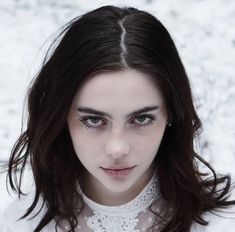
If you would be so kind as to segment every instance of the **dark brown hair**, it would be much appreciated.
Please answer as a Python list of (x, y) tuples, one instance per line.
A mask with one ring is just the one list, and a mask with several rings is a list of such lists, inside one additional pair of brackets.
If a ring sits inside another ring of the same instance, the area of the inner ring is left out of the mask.
[[(76, 183), (83, 168), (73, 148), (67, 125), (67, 115), (76, 91), (83, 81), (91, 75), (99, 72), (128, 69), (133, 69), (149, 75), (159, 84), (164, 96), (171, 119), (172, 126), (166, 130), (158, 152), (155, 159), (161, 194), (167, 205), (160, 215), (156, 211), (156, 224), (162, 224), (162, 232), (179, 231), (190, 231), (191, 225), (195, 221), (203, 225), (208, 224), (202, 217), (204, 212), (230, 205), (235, 203), (235, 201), (228, 201), (229, 192), (231, 188), (230, 175), (218, 176), (211, 166), (194, 151), (193, 140), (201, 132), (201, 123), (194, 109), (188, 78), (171, 36), (158, 19), (149, 13), (133, 8), (122, 8), (111, 6), (104, 6), (74, 19), (66, 25), (61, 34), (62, 38), (50, 56), (45, 58), (41, 70), (33, 81), (28, 93), (28, 116), (27, 127), (16, 142), (12, 150), (8, 170), (10, 187), (21, 195), (21, 174), (19, 182), (14, 182), (17, 168), (23, 172), (27, 161), (31, 163), (35, 184), (35, 195), (33, 203), (22, 218), (29, 216), (33, 211), (41, 196), (48, 207), (46, 213), (34, 231), (37, 232), (41, 230), (54, 218), (68, 220), (71, 227), (70, 231), (74, 231), (77, 224), (77, 215), (75, 211), (75, 203), (79, 196)], [(211, 173), (205, 174), (200, 173), (197, 166), (198, 162), (202, 162), (207, 166)], [(168, 213), (168, 208), (173, 208), (170, 218), (165, 217)], [(154, 231), (154, 227), (148, 229)]]

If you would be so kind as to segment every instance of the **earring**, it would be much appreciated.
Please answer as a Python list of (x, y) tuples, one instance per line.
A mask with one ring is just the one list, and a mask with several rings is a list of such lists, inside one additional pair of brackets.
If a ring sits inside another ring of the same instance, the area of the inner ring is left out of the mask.
[(168, 123), (167, 126), (170, 127), (173, 125), (170, 123)]

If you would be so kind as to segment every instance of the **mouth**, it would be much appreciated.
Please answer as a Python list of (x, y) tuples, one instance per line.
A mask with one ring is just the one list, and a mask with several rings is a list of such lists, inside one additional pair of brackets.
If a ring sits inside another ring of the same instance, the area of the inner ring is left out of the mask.
[(127, 166), (125, 167), (117, 167), (119, 168), (115, 167), (105, 168), (101, 167), (101, 168), (105, 173), (106, 174), (111, 177), (115, 179), (121, 179), (127, 177), (132, 171), (136, 166), (127, 167)]

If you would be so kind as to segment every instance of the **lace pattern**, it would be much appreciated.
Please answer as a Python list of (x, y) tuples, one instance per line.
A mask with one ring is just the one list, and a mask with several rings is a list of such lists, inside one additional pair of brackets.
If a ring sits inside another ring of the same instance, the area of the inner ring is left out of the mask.
[(136, 229), (137, 224), (139, 220), (138, 218), (138, 214), (146, 210), (158, 196), (158, 187), (156, 174), (155, 172), (150, 181), (136, 197), (131, 201), (125, 204), (118, 206), (105, 206), (97, 203), (88, 198), (82, 191), (79, 186), (79, 191), (83, 198), (86, 205), (90, 208), (92, 212), (92, 216), (86, 216), (85, 218), (87, 226), (93, 231), (100, 232), (109, 232), (107, 231), (116, 232), (122, 232), (120, 231), (127, 232), (138, 232), (141, 230)]

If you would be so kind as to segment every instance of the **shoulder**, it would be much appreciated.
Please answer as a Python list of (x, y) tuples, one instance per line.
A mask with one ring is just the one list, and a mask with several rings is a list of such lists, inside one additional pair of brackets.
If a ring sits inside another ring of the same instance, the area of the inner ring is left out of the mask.
[[(41, 198), (40, 199), (37, 205), (30, 216), (23, 219), (20, 219), (26, 212), (33, 200), (35, 194), (31, 193), (30, 194), (19, 199), (16, 199), (9, 204), (2, 213), (1, 218), (2, 222), (1, 223), (1, 229), (3, 224), (3, 232), (30, 232), (34, 231), (34, 230), (39, 223), (46, 209), (47, 208), (43, 207), (39, 214), (35, 217), (31, 219), (28, 218), (30, 218), (35, 215), (36, 215), (38, 211), (41, 207), (43, 202)], [(41, 231), (44, 232), (50, 232), (54, 231), (54, 224), (55, 223), (51, 222)]]

